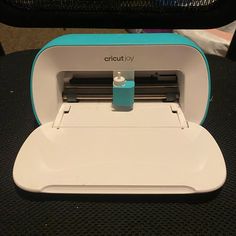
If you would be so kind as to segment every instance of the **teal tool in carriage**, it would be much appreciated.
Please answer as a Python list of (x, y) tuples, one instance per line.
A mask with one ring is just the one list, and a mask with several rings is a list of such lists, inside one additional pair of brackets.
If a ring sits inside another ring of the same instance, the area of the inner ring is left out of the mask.
[(135, 84), (134, 79), (130, 80), (127, 81), (126, 78), (121, 75), (121, 72), (118, 72), (113, 81), (113, 107), (118, 110), (124, 111), (133, 109), (134, 99), (135, 92), (134, 87), (135, 89)]
[(66, 35), (55, 39), (40, 50), (33, 63), (31, 77), (31, 95), (33, 110), (39, 126), (27, 139), (18, 153), (13, 171), (14, 182), (22, 189), (33, 192), (61, 193), (148, 194), (171, 194), (202, 193), (216, 190), (224, 184), (226, 176), (226, 169), (223, 156), (213, 137), (201, 126), (207, 114), (211, 88), (209, 67), (206, 58), (200, 48), (184, 37), (174, 34), (156, 34), (86, 35)]

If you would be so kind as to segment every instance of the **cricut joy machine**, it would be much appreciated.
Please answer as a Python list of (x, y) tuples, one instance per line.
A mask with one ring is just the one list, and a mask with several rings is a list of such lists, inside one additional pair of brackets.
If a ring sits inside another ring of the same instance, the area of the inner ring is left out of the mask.
[(13, 171), (13, 175), (16, 185), (25, 190), (33, 192), (58, 193), (162, 194), (177, 194), (210, 192), (219, 188), (224, 184), (226, 177), (226, 169), (224, 159), (219, 147), (210, 133), (201, 126), (207, 114), (211, 88), (210, 75), (207, 61), (202, 51), (191, 41), (178, 35), (172, 34), (129, 34), (117, 35), (65, 35), (50, 42), (38, 53), (33, 64), (31, 78), (31, 97), (34, 114), (40, 126), (32, 132), (21, 148), (17, 156)]

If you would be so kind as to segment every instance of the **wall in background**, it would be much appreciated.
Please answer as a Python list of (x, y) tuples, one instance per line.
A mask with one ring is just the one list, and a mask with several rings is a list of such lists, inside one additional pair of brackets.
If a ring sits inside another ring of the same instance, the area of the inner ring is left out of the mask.
[(120, 29), (74, 29), (76, 28), (70, 29), (66, 29), (56, 28), (57, 29), (50, 28), (17, 28), (5, 25), (0, 23), (0, 42), (1, 42), (6, 54), (8, 54), (17, 51), (40, 48), (47, 42), (56, 37), (64, 34), (75, 33), (124, 33), (127, 31)]

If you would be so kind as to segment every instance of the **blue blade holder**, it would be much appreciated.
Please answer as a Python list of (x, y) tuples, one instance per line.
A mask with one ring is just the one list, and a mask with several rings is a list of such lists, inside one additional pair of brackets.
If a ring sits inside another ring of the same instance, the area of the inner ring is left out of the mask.
[(134, 80), (125, 80), (125, 78), (119, 73), (118, 72), (118, 76), (114, 78), (113, 87), (113, 107), (115, 110), (124, 111), (128, 111), (133, 109), (134, 100), (135, 88), (135, 84)]

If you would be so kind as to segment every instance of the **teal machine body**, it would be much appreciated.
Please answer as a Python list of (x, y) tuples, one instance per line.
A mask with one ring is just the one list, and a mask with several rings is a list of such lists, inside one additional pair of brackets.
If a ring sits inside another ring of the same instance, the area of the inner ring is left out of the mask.
[(205, 120), (209, 106), (211, 85), (209, 68), (206, 57), (200, 48), (190, 40), (176, 34), (109, 34), (85, 35), (65, 35), (51, 41), (40, 50), (33, 63), (31, 75), (31, 98), (33, 110), (39, 126), (27, 139), (18, 153), (13, 172), (14, 181), (21, 188), (28, 191), (54, 193), (82, 193), (149, 194), (171, 194), (202, 193), (216, 190), (223, 185), (226, 177), (226, 169), (223, 156), (215, 140), (201, 125)]

